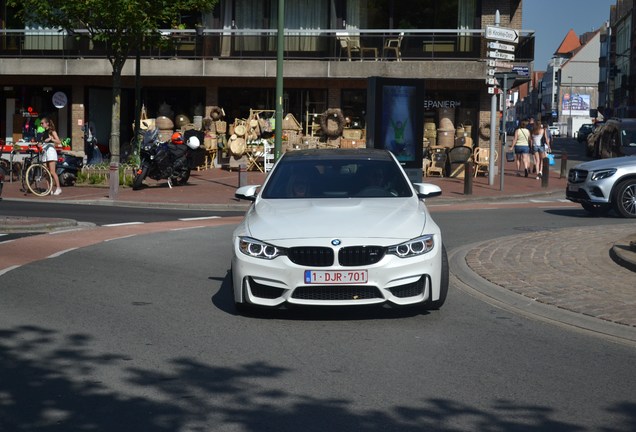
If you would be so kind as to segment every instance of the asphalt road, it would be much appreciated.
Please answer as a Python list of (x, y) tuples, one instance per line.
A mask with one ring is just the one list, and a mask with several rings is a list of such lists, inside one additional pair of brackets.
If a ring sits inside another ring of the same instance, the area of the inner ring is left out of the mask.
[[(636, 424), (636, 349), (496, 308), (452, 285), (446, 305), (439, 311), (368, 309), (305, 309), (259, 313), (248, 317), (235, 315), (228, 278), (231, 225), (123, 237), (55, 255), (0, 275), (0, 431), (74, 431), (78, 430), (139, 431), (440, 431), (483, 430), (498, 431), (591, 430), (633, 431)], [(620, 223), (624, 220), (581, 217), (581, 209), (570, 208), (531, 208), (467, 211), (436, 211), (433, 215), (441, 226), (448, 251), (467, 244), (514, 233), (560, 227)]]

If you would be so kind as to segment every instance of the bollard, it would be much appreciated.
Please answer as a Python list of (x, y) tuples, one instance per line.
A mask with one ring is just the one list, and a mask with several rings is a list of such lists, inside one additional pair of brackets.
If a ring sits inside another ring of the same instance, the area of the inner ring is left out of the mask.
[(473, 167), (471, 162), (467, 161), (464, 165), (464, 195), (472, 195), (473, 173)]
[(567, 177), (567, 164), (568, 156), (566, 151), (563, 151), (561, 157), (561, 162), (559, 178), (561, 179), (562, 178)]
[(239, 167), (238, 174), (239, 172), (238, 183), (238, 187), (241, 187), (247, 185), (247, 172), (246, 165), (244, 164), (240, 164)]
[(542, 167), (541, 186), (543, 188), (547, 188), (549, 183), (549, 160), (547, 157), (543, 159), (542, 163)]

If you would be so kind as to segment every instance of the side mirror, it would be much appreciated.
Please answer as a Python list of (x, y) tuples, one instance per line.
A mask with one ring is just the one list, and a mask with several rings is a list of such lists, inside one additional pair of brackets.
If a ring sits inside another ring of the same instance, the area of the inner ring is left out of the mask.
[(248, 185), (239, 188), (236, 190), (235, 195), (236, 198), (251, 201), (255, 201), (260, 185)]
[(441, 188), (436, 185), (428, 183), (414, 183), (413, 186), (415, 187), (418, 197), (422, 199), (431, 198), (441, 196), (442, 192)]

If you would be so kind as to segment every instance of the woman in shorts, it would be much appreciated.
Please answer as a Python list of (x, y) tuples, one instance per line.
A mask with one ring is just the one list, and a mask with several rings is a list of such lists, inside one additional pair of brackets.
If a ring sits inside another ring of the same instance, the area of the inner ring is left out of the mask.
[(531, 132), (527, 128), (528, 122), (524, 120), (521, 123), (519, 128), (515, 132), (511, 147), (515, 151), (516, 170), (517, 168), (516, 175), (520, 177), (520, 169), (521, 163), (523, 163), (524, 169), (524, 176), (528, 178), (530, 157)]
[(58, 176), (56, 172), (56, 167), (58, 156), (55, 146), (61, 144), (61, 141), (56, 131), (53, 121), (47, 117), (42, 118), (40, 123), (44, 130), (41, 138), (43, 147), (43, 159), (52, 175), (54, 183), (56, 187), (52, 194), (54, 195), (58, 195), (62, 192)]

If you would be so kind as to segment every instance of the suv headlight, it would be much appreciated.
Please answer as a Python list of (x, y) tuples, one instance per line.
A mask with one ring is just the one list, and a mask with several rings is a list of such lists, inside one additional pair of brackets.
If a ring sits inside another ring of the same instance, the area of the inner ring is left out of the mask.
[(239, 237), (239, 248), (241, 252), (248, 256), (262, 259), (271, 260), (286, 254), (286, 250), (249, 237)]
[(425, 235), (394, 246), (389, 246), (386, 253), (395, 255), (401, 258), (405, 258), (415, 256), (422, 255), (431, 251), (434, 246), (434, 242), (433, 235)]
[(606, 170), (601, 170), (592, 172), (592, 174), (590, 178), (592, 181), (595, 181), (607, 178), (612, 176), (616, 173), (617, 169), (604, 169)]

